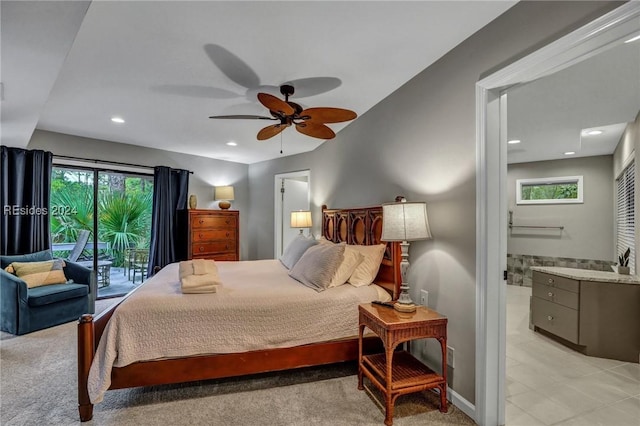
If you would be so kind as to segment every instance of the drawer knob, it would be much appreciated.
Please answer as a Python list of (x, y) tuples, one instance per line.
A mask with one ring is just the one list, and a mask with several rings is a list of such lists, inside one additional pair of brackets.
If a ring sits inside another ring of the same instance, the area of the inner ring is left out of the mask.
[(549, 316), (547, 317), (548, 321), (552, 321), (554, 319), (553, 316)]
[(548, 282), (549, 284), (553, 284), (554, 283), (554, 279), (550, 278), (549, 277)]
[(202, 224), (204, 223), (204, 220), (203, 219), (199, 219), (199, 223)]
[(200, 252), (203, 252), (204, 251), (204, 247), (202, 246), (200, 246), (199, 249)]
[(229, 237), (230, 235), (230, 234), (228, 231), (226, 234), (226, 237)]
[(548, 292), (548, 296), (551, 297), (553, 297), (554, 294), (552, 292)]
[(203, 233), (199, 233), (199, 237), (202, 238), (204, 237), (204, 234)]

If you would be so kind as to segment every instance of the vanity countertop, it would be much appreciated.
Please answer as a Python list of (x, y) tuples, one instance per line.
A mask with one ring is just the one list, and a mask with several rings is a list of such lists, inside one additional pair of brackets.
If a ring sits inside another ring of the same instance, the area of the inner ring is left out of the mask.
[(586, 281), (593, 281), (615, 283), (640, 285), (640, 276), (636, 275), (625, 275), (614, 272), (599, 271), (561, 267), (551, 267), (533, 266), (529, 269), (536, 271), (552, 274), (572, 279)]

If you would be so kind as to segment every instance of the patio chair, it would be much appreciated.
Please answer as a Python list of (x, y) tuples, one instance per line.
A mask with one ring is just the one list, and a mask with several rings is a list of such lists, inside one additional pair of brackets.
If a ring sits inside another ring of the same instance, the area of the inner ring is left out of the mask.
[(78, 261), (79, 258), (86, 246), (90, 235), (90, 230), (80, 230), (78, 232), (76, 242), (74, 247), (67, 258), (68, 261), (74, 262)]

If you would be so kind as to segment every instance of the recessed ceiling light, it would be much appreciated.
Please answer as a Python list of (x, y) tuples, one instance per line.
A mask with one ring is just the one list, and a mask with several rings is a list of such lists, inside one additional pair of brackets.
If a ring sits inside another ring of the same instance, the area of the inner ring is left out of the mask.
[(625, 41), (625, 43), (630, 43), (635, 41), (640, 40), (640, 35), (639, 35), (637, 36), (636, 36), (630, 39)]
[(111, 117), (111, 121), (115, 123), (121, 124), (125, 123), (125, 121), (124, 119), (120, 117), (114, 116), (115, 117)]
[(237, 146), (237, 143), (232, 141), (228, 142), (227, 141), (226, 145), (231, 146)]
[(565, 154), (563, 155), (573, 155), (576, 153), (573, 151), (568, 151), (563, 153)]
[(590, 130), (585, 133), (586, 135), (593, 136), (602, 134), (604, 132), (601, 130)]
[(515, 140), (510, 140), (506, 143), (511, 144), (517, 144), (521, 143), (521, 140), (513, 139)]

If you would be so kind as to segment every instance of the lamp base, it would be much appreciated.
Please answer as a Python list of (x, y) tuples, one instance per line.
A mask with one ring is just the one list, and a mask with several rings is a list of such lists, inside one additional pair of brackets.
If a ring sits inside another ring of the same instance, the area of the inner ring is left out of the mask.
[(408, 313), (415, 312), (417, 308), (415, 304), (413, 303), (408, 303), (410, 304), (396, 302), (394, 305), (394, 309), (398, 311)]
[(231, 203), (228, 201), (219, 201), (218, 206), (219, 204), (220, 209), (225, 210), (229, 209), (231, 207)]

